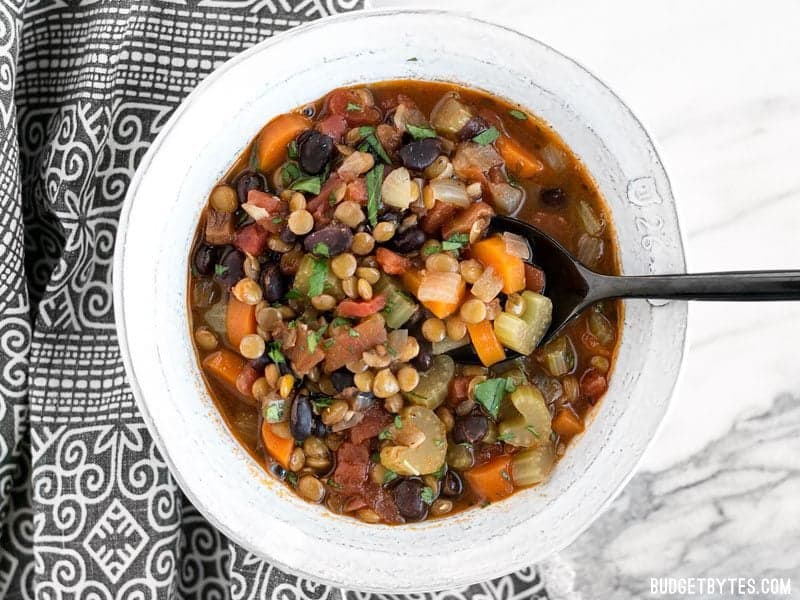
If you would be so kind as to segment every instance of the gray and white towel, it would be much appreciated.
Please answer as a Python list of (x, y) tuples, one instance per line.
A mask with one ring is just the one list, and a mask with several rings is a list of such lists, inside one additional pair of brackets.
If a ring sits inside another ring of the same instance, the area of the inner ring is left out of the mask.
[[(272, 35), (314, 18), (362, 8), (362, 0), (7, 0), (0, 0), (0, 517), (0, 597), (53, 599), (158, 598), (372, 598), (370, 594), (334, 589), (284, 573), (223, 538), (185, 499), (153, 444), (128, 387), (117, 343), (112, 304), (111, 271), (117, 220), (128, 184), (144, 153), (179, 103), (206, 75), (236, 53)], [(531, 568), (510, 576), (430, 597), (483, 599), (548, 598), (541, 571)]]

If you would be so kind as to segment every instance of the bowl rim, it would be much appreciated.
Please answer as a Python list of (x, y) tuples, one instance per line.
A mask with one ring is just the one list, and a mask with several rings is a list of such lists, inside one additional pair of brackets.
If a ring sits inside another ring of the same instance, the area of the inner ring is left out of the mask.
[[(357, 21), (377, 16), (390, 16), (399, 13), (421, 15), (452, 16), (470, 21), (484, 27), (500, 30), (502, 34), (517, 36), (542, 47), (574, 65), (576, 69), (595, 81), (610, 94), (638, 127), (655, 154), (655, 160), (662, 170), (667, 191), (672, 201), (669, 206), (675, 215), (676, 243), (684, 272), (687, 262), (685, 235), (680, 223), (678, 202), (674, 200), (673, 187), (658, 144), (647, 127), (615, 90), (588, 68), (548, 44), (508, 26), (459, 11), (430, 8), (384, 8), (368, 9), (326, 17), (301, 25), (268, 38), (229, 59), (205, 78), (176, 108), (151, 144), (142, 158), (129, 184), (118, 221), (112, 276), (115, 320), (120, 351), (130, 386), (143, 420), (172, 476), (186, 496), (211, 524), (228, 538), (288, 573), (295, 573), (332, 586), (343, 586), (341, 582), (284, 564), (274, 556), (264, 555), (246, 545), (239, 534), (231, 529), (201, 503), (178, 469), (156, 425), (139, 383), (132, 359), (123, 296), (122, 271), (125, 263), (128, 229), (135, 196), (153, 160), (172, 130), (196, 98), (200, 96), (230, 69), (252, 56), (289, 39), (329, 25), (334, 22)], [(663, 412), (651, 437), (642, 447), (630, 470), (620, 482), (599, 504), (595, 515), (588, 519), (557, 547), (552, 548), (551, 554), (561, 551), (587, 529), (618, 495), (636, 473), (642, 460), (663, 427), (673, 403), (673, 398), (684, 376), (690, 312), (684, 309), (679, 327), (682, 331), (678, 346), (680, 353), (677, 370), (669, 389), (664, 390)], [(429, 590), (418, 586), (406, 587), (398, 586), (398, 592)], [(361, 587), (365, 591), (386, 592), (386, 587)], [(461, 584), (470, 581), (468, 577), (455, 583)]]

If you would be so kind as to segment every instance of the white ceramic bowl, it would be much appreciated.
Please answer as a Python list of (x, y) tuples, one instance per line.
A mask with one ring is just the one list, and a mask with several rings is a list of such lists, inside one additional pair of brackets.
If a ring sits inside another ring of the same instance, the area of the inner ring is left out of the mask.
[(173, 115), (147, 153), (130, 187), (120, 221), (115, 261), (115, 306), (120, 342), (131, 386), (154, 439), (180, 485), (197, 508), (228, 537), (283, 568), (352, 589), (399, 592), (451, 588), (507, 573), (535, 562), (564, 547), (580, 533), (627, 482), (663, 418), (682, 362), (686, 324), (686, 304), (628, 301), (620, 349), (609, 390), (586, 433), (573, 444), (546, 484), (516, 494), (508, 500), (441, 520), (397, 527), (367, 525), (301, 501), (260, 469), (228, 432), (203, 384), (190, 343), (187, 321), (186, 276), (190, 243), (208, 192), (260, 127), (272, 117), (318, 97), (337, 86), (399, 78), (458, 81), (516, 101), (551, 124), (588, 167), (609, 204), (615, 221), (624, 274), (684, 271), (682, 244), (669, 183), (652, 141), (638, 120), (614, 93), (582, 67), (547, 46), (511, 30), (466, 17), (437, 11), (382, 11), (351, 14), (310, 24), (269, 40), (234, 58), (202, 83)]

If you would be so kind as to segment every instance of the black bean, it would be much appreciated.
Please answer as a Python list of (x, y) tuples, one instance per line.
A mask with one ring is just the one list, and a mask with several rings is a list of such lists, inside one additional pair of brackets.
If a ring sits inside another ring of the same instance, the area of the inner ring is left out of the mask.
[(420, 347), (418, 355), (413, 359), (412, 364), (418, 371), (423, 372), (429, 370), (432, 364), (432, 349), (429, 342), (425, 341), (421, 341), (418, 337), (419, 347)]
[(466, 140), (470, 140), (489, 128), (488, 123), (482, 118), (477, 116), (470, 119), (462, 128), (458, 133), (458, 138), (463, 141)]
[(417, 521), (424, 519), (427, 513), (428, 508), (422, 497), (424, 486), (423, 482), (417, 479), (404, 479), (397, 484), (392, 490), (396, 505), (401, 515), (408, 520)]
[(206, 244), (200, 244), (195, 252), (194, 261), (194, 266), (198, 274), (202, 276), (208, 276), (212, 274), (215, 266), (219, 257), (219, 247), (213, 246)]
[(264, 293), (264, 299), (269, 302), (278, 302), (285, 296), (288, 291), (288, 284), (287, 279), (282, 273), (278, 264), (268, 264), (263, 267), (261, 278), (261, 282)]
[(390, 240), (390, 245), (394, 251), (405, 254), (416, 251), (423, 245), (426, 240), (426, 234), (419, 228), (415, 226), (407, 229), (397, 234)]
[(293, 401), (290, 414), (290, 430), (294, 439), (301, 442), (311, 435), (314, 422), (313, 414), (311, 404), (307, 396), (298, 395)]
[(389, 222), (397, 224), (401, 221), (401, 214), (390, 210), (386, 210), (386, 211), (379, 215), (378, 220), (380, 222)]
[(354, 380), (353, 373), (344, 368), (333, 372), (330, 376), (333, 385), (337, 392), (341, 392), (346, 388), (354, 386)]
[(247, 202), (247, 196), (249, 191), (255, 189), (255, 190), (264, 191), (267, 189), (266, 179), (262, 174), (248, 170), (240, 174), (236, 181), (236, 187), (238, 199), (241, 205)]
[(315, 417), (313, 421), (312, 429), (311, 433), (316, 437), (323, 438), (327, 436), (330, 432), (330, 428), (322, 422), (320, 418)]
[(540, 195), (540, 202), (545, 206), (552, 208), (562, 208), (567, 205), (568, 198), (566, 192), (561, 188), (546, 188), (541, 190)]
[(481, 440), (486, 434), (488, 430), (488, 419), (483, 414), (472, 414), (457, 418), (452, 431), (453, 440), (457, 443), (468, 443), (473, 444)]
[(332, 224), (321, 229), (306, 236), (304, 243), (305, 250), (310, 253), (314, 251), (315, 247), (319, 244), (323, 244), (327, 247), (328, 255), (332, 257), (348, 250), (351, 246), (353, 238), (352, 231), (344, 225)]
[(459, 474), (454, 471), (450, 470), (446, 473), (442, 483), (442, 489), (441, 491), (442, 495), (453, 498), (460, 496), (463, 491), (463, 483)]
[(315, 130), (307, 130), (298, 137), (299, 162), (302, 169), (309, 174), (318, 174), (322, 172), (325, 166), (332, 157), (334, 146), (334, 142), (331, 137)]
[(271, 361), (271, 360), (266, 352), (259, 357), (260, 358), (250, 360), (247, 365), (257, 371), (262, 372), (265, 368)]
[(404, 166), (410, 169), (417, 170), (423, 170), (435, 161), (441, 152), (442, 148), (442, 144), (440, 138), (427, 138), (404, 145), (399, 151), (399, 154)]
[(284, 242), (288, 244), (294, 244), (297, 239), (297, 235), (292, 232), (288, 227), (284, 227), (281, 231), (279, 235), (280, 239)]
[(244, 277), (244, 254), (230, 245), (224, 251), (215, 268), (215, 277), (218, 282), (227, 289), (233, 286)]

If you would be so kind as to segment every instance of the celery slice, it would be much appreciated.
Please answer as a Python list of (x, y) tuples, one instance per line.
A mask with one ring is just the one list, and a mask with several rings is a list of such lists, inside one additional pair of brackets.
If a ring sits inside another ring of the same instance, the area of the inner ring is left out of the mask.
[(552, 302), (548, 297), (529, 291), (525, 291), (521, 294), (525, 304), (525, 308), (521, 317), (530, 326), (534, 343), (534, 348), (538, 345), (549, 328), (552, 320)]
[(537, 341), (536, 336), (536, 332), (530, 324), (521, 318), (506, 312), (498, 314), (494, 322), (494, 328), (495, 334), (502, 345), (523, 355), (528, 355), (535, 349)]

